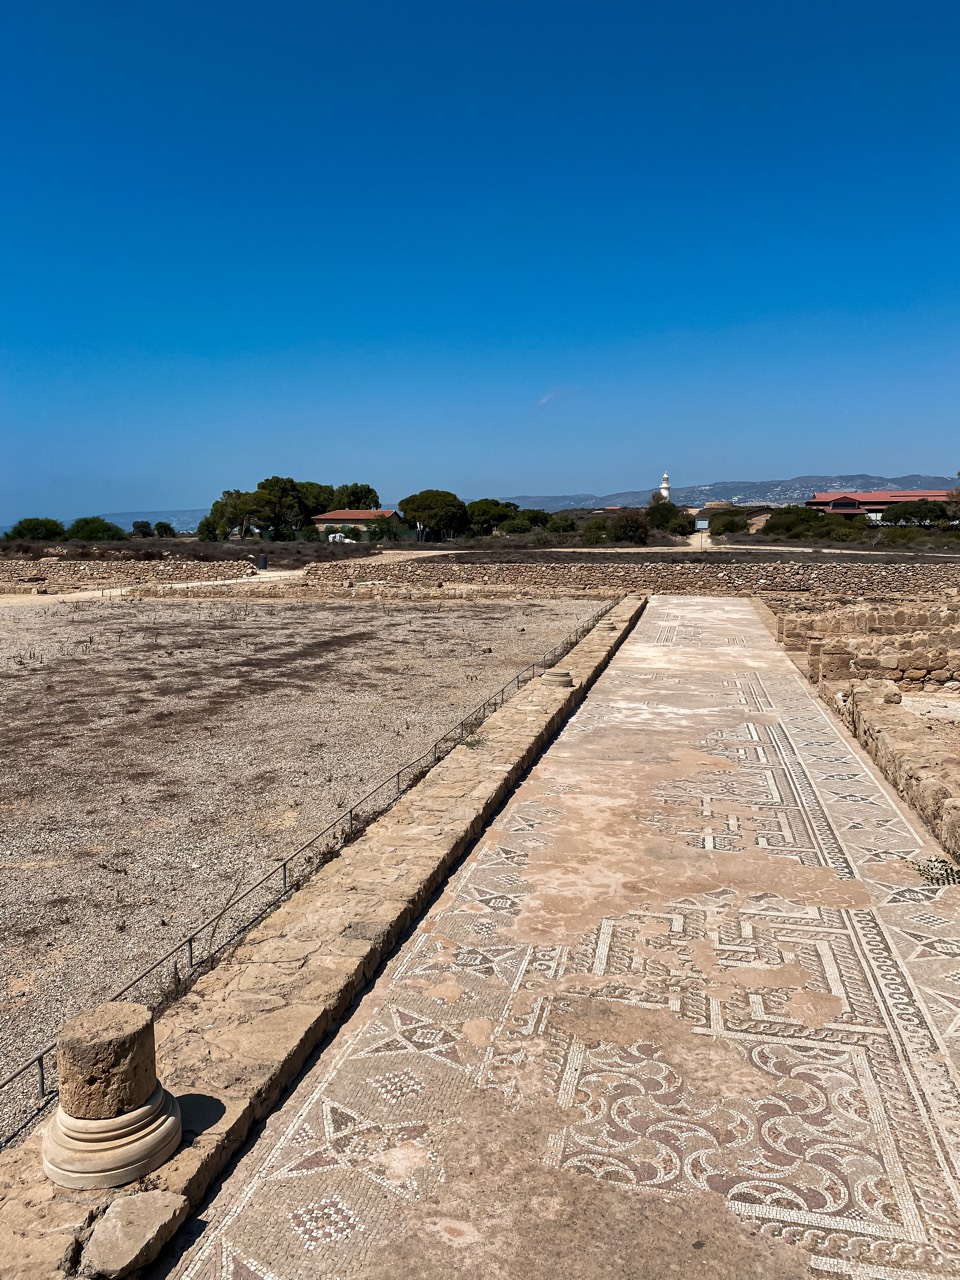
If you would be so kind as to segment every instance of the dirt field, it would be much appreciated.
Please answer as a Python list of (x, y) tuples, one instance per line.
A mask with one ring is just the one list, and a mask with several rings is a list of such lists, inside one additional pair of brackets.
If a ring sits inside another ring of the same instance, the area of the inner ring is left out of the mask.
[(238, 883), (252, 879), (309, 837), (341, 808), (429, 746), (490, 692), (561, 639), (597, 606), (592, 600), (429, 605), (118, 599), (67, 602), (0, 610), (0, 739), (4, 759), (0, 806), (0, 933), (0, 1076), (52, 1038), (64, 1015), (105, 997), (228, 899)]

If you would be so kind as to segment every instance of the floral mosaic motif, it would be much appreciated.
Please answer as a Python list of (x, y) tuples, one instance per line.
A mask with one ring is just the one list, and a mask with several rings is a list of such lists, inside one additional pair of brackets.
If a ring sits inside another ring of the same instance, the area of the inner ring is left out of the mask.
[(375, 1089), (382, 1099), (394, 1105), (398, 1104), (423, 1092), (425, 1085), (423, 1079), (407, 1070), (401, 1070), (385, 1073), (367, 1081)]
[(899, 1203), (878, 1148), (877, 1126), (886, 1127), (881, 1110), (872, 1110), (867, 1098), (876, 1094), (875, 1081), (865, 1091), (860, 1082), (866, 1064), (856, 1052), (758, 1046), (751, 1053), (753, 1064), (771, 1076), (771, 1095), (761, 1099), (705, 1099), (667, 1062), (655, 1045), (639, 1043), (628, 1048), (605, 1046), (585, 1054), (572, 1097), (586, 1115), (567, 1129), (557, 1163), (637, 1187), (655, 1185), (664, 1190), (698, 1189), (719, 1192), (730, 1200), (826, 1216), (841, 1215), (850, 1210), (883, 1223), (901, 1223), (914, 1207)]
[(393, 1026), (380, 1038), (363, 1050), (363, 1055), (371, 1057), (414, 1052), (457, 1066), (462, 1065), (463, 1061), (458, 1045), (460, 1036), (440, 1023), (402, 1008), (391, 1008), (385, 1014)]
[(289, 1217), (294, 1234), (300, 1238), (306, 1249), (313, 1251), (319, 1246), (345, 1242), (356, 1232), (364, 1230), (363, 1225), (339, 1197), (329, 1196), (294, 1210)]

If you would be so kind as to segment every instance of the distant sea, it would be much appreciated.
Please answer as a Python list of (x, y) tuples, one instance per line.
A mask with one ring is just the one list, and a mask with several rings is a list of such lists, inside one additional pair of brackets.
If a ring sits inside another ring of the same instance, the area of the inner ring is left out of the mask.
[(179, 532), (193, 532), (201, 519), (209, 513), (209, 507), (200, 509), (184, 509), (164, 511), (140, 511), (113, 513), (98, 513), (105, 519), (117, 524), (129, 532), (134, 521), (145, 520), (155, 525), (158, 521), (165, 521), (170, 524)]
[[(94, 513), (130, 532), (134, 521), (147, 520), (153, 525), (160, 521), (165, 521), (172, 525), (177, 532), (194, 532), (199, 521), (208, 513), (209, 507), (200, 509), (184, 509), (161, 511), (139, 511), (112, 513)], [(4, 534), (12, 525), (0, 526), (0, 535)], [(74, 517), (64, 519), (65, 524), (69, 525)]]

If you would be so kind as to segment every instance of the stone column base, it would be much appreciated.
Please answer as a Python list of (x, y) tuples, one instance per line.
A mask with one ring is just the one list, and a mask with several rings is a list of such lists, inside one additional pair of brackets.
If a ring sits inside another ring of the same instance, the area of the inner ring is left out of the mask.
[(549, 686), (564, 687), (572, 687), (574, 682), (569, 672), (561, 669), (553, 668), (546, 671), (541, 678), (541, 683)]
[(63, 1187), (85, 1189), (123, 1186), (156, 1169), (172, 1155), (180, 1143), (182, 1131), (180, 1112), (176, 1101), (159, 1083), (148, 1101), (141, 1107), (111, 1119), (87, 1120), (70, 1117), (60, 1107), (45, 1128), (42, 1151), (44, 1173), (53, 1181)]

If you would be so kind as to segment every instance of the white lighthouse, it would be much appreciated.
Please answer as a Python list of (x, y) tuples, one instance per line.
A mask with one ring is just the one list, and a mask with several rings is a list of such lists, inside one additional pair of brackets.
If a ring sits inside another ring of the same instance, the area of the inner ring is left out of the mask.
[(670, 499), (670, 482), (668, 473), (664, 472), (663, 474), (659, 491), (664, 500), (669, 501)]

